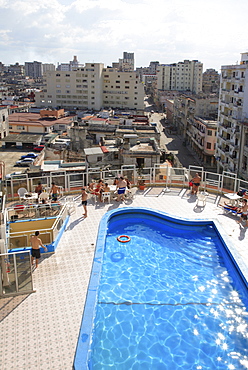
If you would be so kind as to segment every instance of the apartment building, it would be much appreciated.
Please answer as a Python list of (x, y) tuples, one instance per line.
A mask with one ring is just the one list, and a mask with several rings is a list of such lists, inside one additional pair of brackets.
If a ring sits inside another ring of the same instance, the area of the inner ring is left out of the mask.
[(86, 63), (84, 67), (71, 71), (49, 71), (44, 76), (45, 82), (45, 86), (44, 90), (36, 94), (35, 100), (38, 107), (59, 108), (63, 107), (70, 110), (77, 109), (82, 109), (99, 110), (102, 108), (140, 109), (144, 109), (144, 89), (143, 84), (139, 82), (138, 77), (135, 72), (122, 72), (112, 68), (104, 68), (103, 63)]
[(219, 107), (217, 143), (216, 153), (217, 167), (219, 172), (225, 171), (237, 173), (238, 176), (248, 180), (248, 74), (247, 70), (248, 66), (248, 53), (241, 53), (241, 61), (239, 65), (230, 65), (222, 66), (221, 71), (220, 96)]
[(55, 65), (51, 63), (42, 63), (42, 72), (43, 76), (47, 71), (55, 71)]
[(117, 70), (113, 68), (103, 68), (103, 107), (106, 108), (108, 107), (126, 109), (144, 109), (144, 86), (139, 80), (139, 78), (136, 72), (122, 72)]
[(219, 94), (220, 82), (220, 76), (218, 72), (214, 69), (210, 68), (212, 69), (208, 69), (203, 73), (202, 86), (202, 91), (206, 93), (214, 93)]
[(35, 61), (33, 62), (25, 62), (25, 75), (33, 78), (37, 78), (42, 77), (42, 63), (40, 62)]
[(2, 139), (6, 137), (9, 133), (9, 124), (8, 111), (7, 107), (0, 107), (0, 139)]
[(218, 104), (219, 100), (217, 95), (211, 95), (201, 93), (197, 95), (189, 94), (181, 94), (180, 96), (174, 97), (174, 106), (173, 113), (174, 125), (179, 133), (183, 136), (184, 139), (188, 140), (187, 136), (188, 128), (189, 126), (193, 125), (195, 116), (210, 120), (217, 120), (218, 110)]
[(201, 161), (205, 169), (206, 168), (211, 169), (215, 168), (216, 164), (215, 157), (216, 140), (217, 126), (217, 121), (203, 119), (195, 116), (192, 121), (192, 124), (188, 126), (187, 131), (187, 141), (198, 157)]
[(202, 91), (202, 80), (203, 64), (197, 60), (184, 60), (184, 62), (180, 62), (171, 64), (161, 64), (157, 66), (157, 89), (160, 90), (189, 91), (197, 94)]

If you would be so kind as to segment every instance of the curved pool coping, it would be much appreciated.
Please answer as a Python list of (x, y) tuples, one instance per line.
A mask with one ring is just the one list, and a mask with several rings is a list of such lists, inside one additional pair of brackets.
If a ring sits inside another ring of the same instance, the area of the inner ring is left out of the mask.
[(165, 212), (143, 207), (125, 207), (107, 212), (102, 218), (99, 225), (97, 238), (91, 273), (86, 297), (83, 315), (78, 340), (74, 361), (74, 370), (90, 369), (88, 362), (89, 347), (91, 343), (92, 335), (93, 322), (95, 315), (97, 296), (99, 285), (105, 245), (105, 241), (108, 230), (108, 224), (111, 218), (119, 214), (137, 213), (137, 212), (158, 217), (160, 216), (165, 219), (174, 223), (188, 225), (209, 225), (213, 226), (224, 246), (227, 252), (248, 290), (248, 268), (239, 254), (234, 247), (219, 221), (216, 219), (194, 219), (170, 216), (172, 215)]

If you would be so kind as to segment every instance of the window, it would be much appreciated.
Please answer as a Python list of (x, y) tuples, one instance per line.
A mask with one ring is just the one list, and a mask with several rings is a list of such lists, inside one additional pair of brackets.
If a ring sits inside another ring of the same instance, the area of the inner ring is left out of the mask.
[(57, 84), (56, 87), (59, 88), (62, 86), (59, 84)]
[(208, 136), (212, 136), (212, 130), (207, 130), (207, 134)]
[(207, 142), (207, 149), (211, 149), (211, 143)]
[(61, 90), (56, 90), (56, 93), (61, 93)]
[(64, 76), (69, 77), (70, 77), (70, 74), (67, 74)]
[(59, 72), (58, 74), (57, 72), (56, 76), (60, 76)]
[(98, 157), (97, 158), (97, 162), (98, 162), (102, 161), (102, 157), (100, 156)]

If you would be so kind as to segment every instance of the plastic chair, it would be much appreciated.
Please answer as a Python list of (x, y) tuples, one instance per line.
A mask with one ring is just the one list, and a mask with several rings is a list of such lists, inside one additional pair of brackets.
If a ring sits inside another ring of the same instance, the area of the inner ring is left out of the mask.
[(17, 192), (19, 197), (19, 200), (22, 201), (22, 200), (25, 201), (28, 199), (25, 197), (26, 192), (27, 194), (28, 192), (26, 188), (19, 188)]
[(103, 192), (102, 195), (102, 200), (103, 202), (107, 199), (110, 204), (110, 194), (112, 193), (108, 192)]
[(39, 202), (42, 203), (46, 203), (49, 199), (49, 194), (46, 192), (44, 192), (40, 194), (39, 198)]
[(196, 206), (201, 207), (205, 207), (206, 203), (206, 195), (201, 193), (198, 193), (197, 196), (197, 202)]

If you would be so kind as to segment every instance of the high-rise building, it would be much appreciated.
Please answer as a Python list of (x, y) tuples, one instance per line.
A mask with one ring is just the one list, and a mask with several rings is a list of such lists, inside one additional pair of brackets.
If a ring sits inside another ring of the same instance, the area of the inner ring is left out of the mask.
[(111, 107), (113, 108), (144, 109), (144, 86), (139, 80), (136, 72), (124, 72), (108, 67), (106, 69), (102, 63), (86, 63), (84, 67), (69, 71), (49, 71), (44, 75), (45, 87), (43, 91), (35, 94), (36, 106), (52, 108), (59, 107), (69, 109), (89, 109), (98, 110)]
[(238, 176), (248, 180), (248, 53), (241, 53), (241, 62), (237, 65), (227, 65), (221, 67), (220, 95), (219, 104), (218, 127), (217, 139), (216, 158), (219, 172), (226, 171), (236, 173)]
[(37, 78), (42, 77), (42, 63), (40, 62), (35, 61), (33, 62), (25, 62), (25, 75), (33, 78)]
[(160, 64), (157, 68), (157, 90), (164, 90), (185, 91), (183, 92), (189, 91), (196, 94), (202, 91), (202, 78), (203, 64), (197, 60), (184, 60), (184, 62), (180, 62), (172, 64)]

